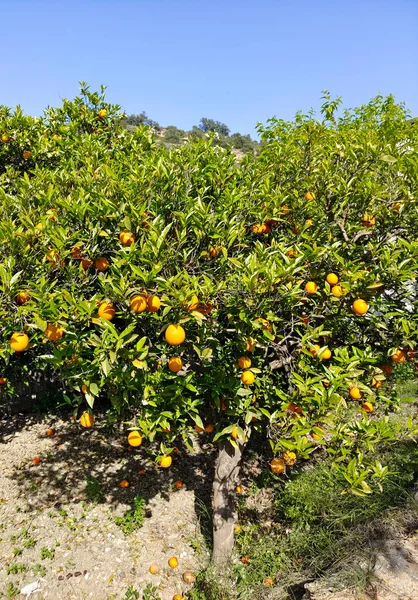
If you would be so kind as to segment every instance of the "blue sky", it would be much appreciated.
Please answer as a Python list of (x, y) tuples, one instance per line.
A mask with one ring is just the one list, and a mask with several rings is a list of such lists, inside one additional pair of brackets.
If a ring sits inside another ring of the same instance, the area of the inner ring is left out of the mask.
[(78, 82), (85, 79), (94, 90), (101, 84), (108, 86), (108, 100), (121, 104), (128, 113), (145, 112), (163, 125), (173, 124), (188, 130), (204, 116), (226, 122), (233, 131), (253, 134), (256, 122), (275, 115), (287, 119), (300, 109), (318, 108), (322, 89), (329, 89), (333, 96), (341, 95), (347, 108), (365, 102), (377, 93), (394, 94), (398, 100), (406, 102), (414, 116), (418, 115), (418, 0), (133, 0), (129, 2), (113, 0), (57, 1), (27, 0), (0, 0), (0, 104), (13, 106), (19, 103), (28, 114), (37, 115), (48, 105), (57, 105), (63, 97), (71, 98), (78, 93)]

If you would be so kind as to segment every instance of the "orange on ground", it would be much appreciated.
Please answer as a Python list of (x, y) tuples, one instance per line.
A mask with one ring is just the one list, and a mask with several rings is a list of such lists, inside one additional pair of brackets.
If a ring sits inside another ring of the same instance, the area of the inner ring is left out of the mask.
[(103, 272), (107, 270), (109, 268), (110, 264), (107, 258), (103, 257), (99, 257), (95, 262), (95, 266), (98, 271)]
[(214, 425), (210, 423), (210, 424), (205, 425), (204, 430), (208, 433), (212, 433), (214, 430)]
[(174, 486), (178, 489), (181, 489), (183, 486), (183, 482), (181, 480), (177, 480), (174, 482)]
[(352, 399), (359, 399), (362, 397), (362, 393), (360, 389), (356, 386), (350, 387), (349, 394)]
[(367, 313), (369, 308), (369, 307), (365, 300), (361, 299), (356, 299), (353, 303), (352, 308), (356, 315), (363, 315)]
[(281, 458), (273, 458), (270, 463), (270, 467), (273, 473), (280, 474), (284, 472), (285, 472), (285, 463), (283, 459)]
[(184, 582), (188, 584), (191, 584), (195, 582), (196, 578), (193, 572), (189, 571), (186, 571), (183, 575), (182, 577)]
[(164, 455), (161, 459), (159, 465), (163, 468), (168, 468), (171, 466), (172, 462), (172, 457), (169, 455)]
[(168, 565), (173, 569), (178, 567), (178, 561), (176, 557), (171, 557), (168, 561)]
[(84, 412), (81, 417), (79, 421), (81, 425), (82, 426), (86, 428), (92, 427), (94, 423), (94, 416), (87, 412)]
[(318, 288), (316, 283), (312, 281), (310, 281), (306, 283), (305, 287), (305, 291), (310, 294), (313, 294), (317, 292)]
[(244, 371), (241, 376), (241, 382), (245, 385), (251, 385), (254, 383), (255, 379), (255, 374), (250, 371)]
[(183, 596), (180, 594), (176, 594), (174, 595), (172, 600), (184, 600)]
[(231, 433), (231, 437), (235, 439), (237, 439), (239, 436), (238, 428), (236, 427), (235, 426)]
[(38, 465), (40, 463), (41, 459), (39, 457), (35, 457), (32, 462), (33, 462), (34, 465)]
[(158, 565), (156, 563), (152, 563), (149, 568), (149, 572), (152, 574), (158, 574), (160, 569)]
[(9, 343), (11, 348), (16, 352), (21, 352), (27, 349), (27, 348), (29, 344), (29, 340), (28, 336), (24, 333), (16, 332), (11, 336), (10, 341)]
[(49, 436), (53, 436), (54, 434), (54, 432), (50, 427), (47, 431), (47, 435)]
[(103, 302), (100, 306), (98, 310), (98, 315), (105, 320), (111, 320), (114, 318), (115, 314), (115, 308), (113, 304), (107, 302)]
[(328, 284), (333, 286), (337, 284), (339, 280), (338, 276), (337, 275), (333, 273), (329, 273), (326, 277), (326, 280)]
[(365, 412), (369, 413), (373, 412), (374, 408), (373, 404), (371, 402), (367, 401), (362, 403), (361, 408), (366, 411)]
[(93, 265), (93, 261), (92, 260), (87, 258), (83, 258), (81, 261), (82, 268), (85, 270), (89, 269)]
[(167, 327), (165, 334), (165, 338), (168, 344), (176, 346), (182, 344), (186, 337), (185, 331), (181, 325), (177, 324), (172, 324)]
[(56, 325), (50, 324), (48, 324), (44, 332), (46, 337), (51, 341), (56, 341), (62, 338), (62, 337), (64, 333), (64, 329), (61, 327)]
[(238, 366), (242, 369), (249, 369), (251, 366), (251, 359), (247, 357), (243, 356), (238, 359)]
[(239, 486), (236, 486), (235, 490), (237, 494), (241, 494), (243, 493), (243, 489), (241, 485), (237, 485)]
[(134, 295), (130, 300), (130, 308), (135, 312), (142, 312), (146, 310), (147, 306), (147, 296), (144, 294), (137, 294), (139, 295)]
[(179, 357), (171, 357), (168, 362), (168, 366), (169, 370), (175, 373), (179, 372), (182, 368), (183, 366), (183, 362), (181, 358)]
[(392, 361), (399, 364), (400, 363), (404, 362), (406, 359), (406, 354), (403, 350), (399, 349), (391, 356)]
[(152, 295), (147, 298), (147, 308), (149, 312), (157, 312), (161, 306), (161, 302), (159, 297), (157, 296), (152, 296)]
[(321, 354), (320, 356), (321, 360), (327, 360), (331, 357), (332, 353), (329, 348), (325, 348)]
[(342, 296), (343, 294), (343, 289), (340, 285), (336, 285), (331, 288), (331, 293), (333, 296), (338, 298)]
[(19, 292), (16, 297), (16, 300), (17, 304), (23, 305), (24, 304), (28, 301), (30, 300), (30, 294), (24, 291), (23, 292)]
[(292, 466), (293, 465), (296, 463), (296, 455), (294, 452), (290, 451), (285, 451), (282, 457), (286, 465)]
[(142, 437), (139, 431), (131, 431), (128, 435), (128, 441), (129, 445), (133, 447), (137, 447), (141, 445), (142, 443)]
[(123, 489), (127, 488), (129, 486), (129, 482), (126, 480), (122, 480), (119, 485)]
[(123, 246), (130, 246), (135, 240), (135, 235), (131, 232), (127, 230), (123, 230), (120, 234), (119, 237), (120, 240)]
[(308, 192), (305, 194), (305, 198), (307, 201), (311, 201), (315, 199), (315, 193), (313, 192)]

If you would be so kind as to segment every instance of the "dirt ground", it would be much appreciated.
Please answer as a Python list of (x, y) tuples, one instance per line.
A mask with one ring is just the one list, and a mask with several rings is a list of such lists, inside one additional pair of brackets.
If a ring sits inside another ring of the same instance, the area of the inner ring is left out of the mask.
[[(200, 532), (202, 507), (210, 499), (212, 463), (213, 456), (201, 449), (193, 456), (181, 449), (174, 459), (172, 467), (166, 470), (158, 468), (144, 448), (130, 449), (126, 442), (126, 435), (119, 428), (111, 433), (97, 425), (90, 429), (84, 429), (77, 423), (66, 420), (17, 415), (0, 421), (0, 598), (29, 597), (15, 592), (37, 581), (40, 591), (29, 598), (54, 600), (93, 598), (97, 600), (123, 599), (130, 585), (141, 592), (150, 584), (157, 587), (161, 600), (171, 600), (175, 594), (184, 593), (188, 587), (182, 580), (183, 571), (204, 568), (208, 560), (207, 551)], [(135, 494), (141, 494), (146, 500), (146, 517), (143, 527), (126, 537), (113, 518), (130, 510)], [(167, 560), (173, 556), (178, 557), (179, 567), (171, 570)], [(152, 562), (161, 566), (158, 575), (150, 575), (149, 568)], [(175, 480), (183, 480), (184, 486), (178, 491), (174, 485)], [(124, 478), (129, 481), (129, 488), (121, 489), (119, 485)], [(46, 432), (51, 426), (55, 434), (49, 437)], [(40, 457), (39, 465), (32, 464), (35, 457)]]

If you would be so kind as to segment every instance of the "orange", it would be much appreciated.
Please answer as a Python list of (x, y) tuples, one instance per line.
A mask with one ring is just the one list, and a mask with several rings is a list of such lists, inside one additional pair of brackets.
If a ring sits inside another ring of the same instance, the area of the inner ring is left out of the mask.
[(111, 320), (114, 318), (115, 314), (115, 308), (113, 304), (111, 303), (105, 302), (100, 305), (100, 306), (98, 310), (98, 314), (102, 319), (107, 320)]
[(162, 468), (168, 468), (171, 466), (172, 462), (172, 457), (168, 455), (163, 455), (163, 456), (160, 461), (160, 463), (159, 463)]
[(165, 338), (168, 344), (175, 346), (179, 345), (183, 343), (186, 337), (185, 331), (181, 325), (177, 324), (172, 324), (167, 327), (165, 334)]
[(243, 492), (243, 487), (241, 485), (237, 485), (239, 486), (236, 486), (235, 490), (237, 494), (242, 494)]
[(191, 584), (195, 582), (196, 578), (193, 572), (189, 571), (186, 571), (183, 575), (183, 581), (188, 584)]
[(332, 353), (329, 349), (330, 348), (325, 348), (321, 354), (320, 356), (321, 360), (327, 360), (331, 357)]
[(220, 246), (212, 246), (214, 247), (210, 247), (209, 252), (210, 256), (213, 258), (214, 258), (218, 257), (222, 250)]
[(31, 152), (27, 150), (24, 150), (23, 153), (23, 157), (25, 160), (30, 159), (31, 156)]
[(177, 480), (174, 482), (174, 486), (178, 489), (181, 489), (183, 486), (183, 482), (181, 480)]
[(311, 351), (312, 356), (317, 357), (319, 353), (321, 348), (320, 347), (318, 344), (315, 344), (314, 346), (310, 348), (310, 353)]
[(403, 350), (399, 349), (391, 356), (393, 362), (400, 364), (406, 360), (406, 354)]
[(208, 433), (212, 433), (214, 430), (214, 425), (210, 423), (211, 424), (207, 424), (204, 428), (204, 430)]
[(198, 298), (194, 293), (188, 306), (186, 306), (186, 309), (192, 311), (197, 310), (197, 309), (199, 305), (199, 300)]
[(292, 466), (293, 465), (296, 463), (296, 455), (294, 452), (290, 451), (286, 451), (285, 453), (284, 451), (283, 457), (282, 457), (286, 465)]
[(10, 138), (9, 137), (7, 134), (2, 134), (1, 139), (2, 142), (4, 143), (8, 143)]
[(142, 312), (146, 310), (147, 306), (147, 296), (144, 294), (134, 295), (130, 300), (130, 305), (131, 309), (135, 312)]
[(201, 426), (195, 425), (195, 428), (196, 432), (200, 433), (203, 432), (203, 428), (199, 427)]
[(176, 557), (171, 557), (168, 561), (168, 565), (173, 569), (178, 567), (178, 561)]
[(95, 266), (98, 271), (103, 272), (107, 270), (109, 268), (110, 264), (107, 258), (103, 257), (99, 257), (95, 262)]
[(329, 273), (326, 277), (326, 280), (329, 285), (335, 285), (338, 283), (339, 279), (337, 275), (333, 273)]
[(251, 556), (252, 555), (245, 555), (240, 558), (242, 559), (240, 559), (243, 564), (248, 564), (250, 560)]
[(149, 568), (149, 572), (152, 574), (158, 574), (160, 569), (158, 565), (156, 563), (152, 563)]
[(81, 417), (79, 421), (82, 427), (88, 428), (93, 426), (94, 422), (94, 416), (87, 412), (84, 412)]
[(11, 337), (9, 343), (11, 348), (16, 352), (21, 352), (27, 349), (27, 348), (29, 344), (29, 340), (28, 336), (24, 333), (15, 332)]
[(252, 232), (256, 234), (269, 234), (271, 231), (271, 226), (266, 223), (262, 223), (260, 224), (256, 224), (252, 226)]
[(122, 480), (119, 485), (123, 489), (127, 488), (129, 486), (129, 482), (126, 480)]
[(308, 192), (305, 194), (305, 198), (307, 201), (311, 201), (315, 199), (315, 193), (313, 192)]
[(352, 308), (356, 315), (363, 315), (367, 313), (369, 308), (368, 304), (362, 299), (356, 299), (353, 303)]
[(184, 600), (183, 596), (180, 594), (176, 594), (174, 595), (172, 600)]
[(235, 439), (237, 439), (239, 436), (238, 428), (236, 427), (235, 426), (231, 433), (231, 437)]
[(181, 358), (179, 357), (171, 357), (168, 362), (168, 366), (169, 370), (175, 373), (179, 372), (182, 368), (183, 366), (183, 362)]
[(131, 431), (128, 435), (128, 444), (133, 447), (137, 447), (141, 445), (142, 443), (142, 437), (139, 431)]
[(1, 377), (0, 378), (0, 386), (4, 386), (7, 382), (7, 378)]
[(25, 304), (26, 302), (30, 300), (30, 294), (24, 291), (23, 292), (19, 292), (16, 297), (16, 302), (21, 305)]
[(238, 366), (242, 369), (249, 369), (251, 366), (251, 359), (247, 357), (243, 356), (244, 357), (239, 358), (238, 362)]
[(376, 221), (375, 217), (373, 215), (365, 214), (364, 214), (362, 218), (362, 222), (363, 226), (368, 227), (372, 227), (375, 225)]
[(87, 258), (83, 258), (81, 261), (82, 268), (85, 270), (89, 269), (93, 265), (93, 261)]
[(281, 458), (273, 458), (270, 463), (270, 467), (273, 472), (277, 474), (281, 474), (281, 473), (285, 472), (285, 463), (283, 459)]
[(350, 387), (349, 394), (352, 399), (359, 399), (362, 397), (362, 393), (358, 387), (356, 386)]
[(127, 230), (123, 230), (120, 234), (119, 237), (120, 240), (123, 246), (130, 246), (135, 240), (135, 235), (131, 232)]
[(147, 298), (147, 308), (149, 312), (157, 312), (161, 306), (161, 302), (159, 297), (157, 296), (152, 296), (152, 295)]
[(286, 409), (297, 414), (303, 414), (302, 408), (298, 406), (291, 402)]
[(98, 114), (99, 118), (104, 119), (107, 115), (107, 111), (106, 109), (103, 109), (99, 110)]
[(336, 285), (332, 287), (331, 290), (332, 295), (338, 298), (342, 296), (343, 294), (343, 289), (340, 285)]
[(63, 328), (59, 326), (51, 324), (48, 324), (44, 332), (46, 337), (51, 341), (55, 341), (59, 340), (63, 336), (64, 332)]
[(369, 413), (373, 412), (374, 408), (373, 404), (371, 402), (367, 401), (362, 403), (361, 407), (365, 412)]
[(241, 376), (241, 380), (244, 385), (251, 385), (254, 383), (255, 379), (255, 374), (250, 371), (244, 371)]
[(81, 390), (84, 394), (87, 393), (88, 389), (87, 385), (85, 384), (83, 384), (81, 388)]
[(221, 410), (223, 411), (227, 410), (227, 406), (224, 400), (222, 398), (221, 403)]
[(41, 459), (39, 457), (35, 457), (32, 462), (33, 462), (34, 465), (38, 465), (40, 463)]
[(54, 434), (54, 432), (51, 428), (47, 430), (47, 435), (49, 436), (53, 436)]
[(264, 581), (264, 585), (267, 587), (269, 587), (273, 586), (274, 582), (272, 578), (266, 578)]
[(313, 294), (317, 292), (318, 288), (316, 283), (312, 281), (310, 281), (306, 283), (305, 287), (305, 291), (309, 294)]

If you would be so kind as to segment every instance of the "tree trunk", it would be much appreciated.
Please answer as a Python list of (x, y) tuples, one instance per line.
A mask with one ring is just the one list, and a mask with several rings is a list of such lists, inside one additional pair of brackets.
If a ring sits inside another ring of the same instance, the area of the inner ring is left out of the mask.
[(212, 562), (217, 566), (225, 565), (230, 559), (232, 554), (234, 542), (234, 521), (235, 487), (240, 468), (240, 464), (245, 444), (237, 442), (238, 448), (236, 448), (228, 441), (224, 441), (220, 443), (219, 452), (215, 468), (215, 474), (213, 486), (213, 500), (214, 504), (213, 519), (213, 543)]

